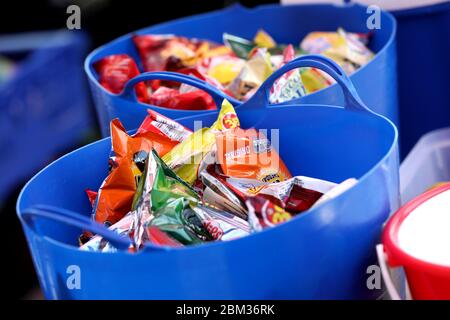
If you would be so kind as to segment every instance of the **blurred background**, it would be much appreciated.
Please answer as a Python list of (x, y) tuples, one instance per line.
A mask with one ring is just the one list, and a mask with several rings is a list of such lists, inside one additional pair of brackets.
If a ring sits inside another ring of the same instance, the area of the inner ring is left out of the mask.
[[(16, 200), (22, 187), (35, 173), (60, 156), (80, 146), (101, 138), (83, 68), (84, 57), (93, 49), (131, 31), (176, 18), (223, 8), (237, 2), (229, 0), (222, 1), (186, 0), (181, 2), (161, 1), (156, 7), (153, 1), (71, 0), (38, 0), (29, 2), (15, 1), (2, 1), (0, 25), (0, 114), (0, 146), (7, 151), (0, 163), (4, 171), (0, 179), (0, 213), (4, 229), (3, 238), (3, 257), (1, 265), (1, 273), (6, 276), (4, 280), (10, 299), (39, 298), (38, 283), (23, 233), (15, 212)], [(68, 15), (65, 10), (71, 3), (81, 7), (81, 31), (65, 31)], [(263, 1), (248, 0), (239, 2), (247, 7), (279, 1)]]

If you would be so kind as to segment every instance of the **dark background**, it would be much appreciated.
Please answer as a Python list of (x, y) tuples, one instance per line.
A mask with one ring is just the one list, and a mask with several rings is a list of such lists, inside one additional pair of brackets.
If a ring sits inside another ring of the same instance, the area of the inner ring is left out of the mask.
[(0, 21), (0, 33), (10, 33), (36, 30), (65, 28), (67, 19), (66, 8), (71, 4), (78, 4), (81, 9), (81, 26), (83, 30), (88, 32), (92, 38), (94, 47), (105, 43), (129, 32), (158, 23), (199, 13), (220, 9), (240, 1), (243, 6), (252, 7), (260, 4), (275, 3), (279, 1), (261, 0), (245, 0), (241, 1), (225, 0), (193, 0), (173, 1), (163, 0), (159, 1), (115, 0), (55, 0), (17, 1), (2, 1), (1, 7), (2, 17)]
[[(220, 0), (148, 1), (141, 1), (129, 0), (125, 1), (99, 0), (68, 1), (62, 0), (32, 1), (1, 1), (0, 8), (0, 34), (6, 34), (39, 30), (46, 30), (66, 28), (66, 22), (68, 15), (65, 8), (71, 4), (78, 4), (81, 8), (81, 29), (88, 33), (91, 39), (91, 49), (99, 46), (129, 32), (161, 22), (195, 14), (220, 9), (238, 2), (247, 7), (252, 7), (260, 4), (271, 3), (279, 1), (262, 1), (248, 0), (242, 1)], [(25, 180), (15, 190), (11, 190), (9, 199), (4, 203), (0, 205), (1, 226), (3, 231), (1, 267), (0, 271), (3, 277), (3, 289), (7, 297), (12, 299), (31, 298), (40, 298), (39, 294), (36, 294), (37, 280), (22, 230), (15, 213), (15, 205), (18, 194)], [(4, 170), (14, 170), (14, 168), (0, 168)], [(68, 150), (72, 149), (77, 146), (68, 146)], [(31, 155), (18, 155), (22, 156), (33, 156)]]

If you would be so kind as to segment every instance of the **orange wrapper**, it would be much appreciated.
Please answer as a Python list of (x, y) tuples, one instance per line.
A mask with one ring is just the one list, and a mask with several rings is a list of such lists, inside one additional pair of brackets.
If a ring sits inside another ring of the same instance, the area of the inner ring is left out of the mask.
[(272, 146), (269, 140), (260, 132), (254, 129), (245, 130), (238, 128), (233, 130), (216, 134), (217, 158), (224, 174), (228, 176), (240, 178), (256, 179), (265, 182), (280, 182), (292, 177), (290, 173), (276, 151)]
[(149, 152), (153, 147), (162, 157), (181, 141), (190, 135), (190, 131), (177, 123), (153, 111), (151, 111), (138, 130), (135, 135), (129, 136), (118, 119), (114, 119), (111, 124), (112, 155), (110, 159), (111, 171), (100, 187), (97, 198), (96, 206), (94, 210), (95, 221), (109, 225), (114, 224), (132, 210), (132, 204), (136, 189), (145, 167), (145, 161)]

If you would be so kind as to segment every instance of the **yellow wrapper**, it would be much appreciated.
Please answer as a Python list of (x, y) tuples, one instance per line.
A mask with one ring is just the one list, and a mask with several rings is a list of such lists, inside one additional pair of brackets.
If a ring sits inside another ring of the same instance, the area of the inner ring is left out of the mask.
[(202, 128), (196, 131), (189, 136), (182, 142), (177, 145), (161, 159), (185, 181), (190, 184), (194, 183), (197, 178), (198, 168), (202, 160), (207, 153), (211, 151), (215, 143), (215, 133), (239, 127), (240, 125), (238, 118), (233, 106), (225, 99), (222, 104), (218, 118), (210, 128)]
[(254, 42), (258, 47), (270, 49), (276, 47), (276, 43), (272, 37), (267, 33), (263, 30), (262, 29), (258, 31), (254, 38)]
[(250, 58), (242, 69), (240, 73), (233, 81), (230, 85), (229, 90), (237, 97), (241, 99), (251, 90), (260, 86), (273, 72), (273, 68), (270, 59), (270, 55), (265, 48), (255, 48), (250, 54)]
[[(214, 78), (218, 81), (223, 85), (226, 85), (233, 81), (239, 74), (245, 64), (244, 60), (239, 59), (234, 57), (232, 58), (224, 58), (219, 62), (210, 67), (208, 71), (208, 75)], [(216, 58), (220, 60), (220, 57)]]
[(337, 32), (311, 32), (303, 39), (299, 47), (304, 51), (311, 54), (321, 54), (332, 59), (337, 63), (349, 74), (353, 72), (358, 68), (366, 64), (372, 59), (374, 55), (364, 44), (361, 40), (358, 34), (345, 32), (341, 27)]
[(317, 69), (311, 68), (304, 68), (302, 69), (301, 70), (301, 77), (302, 81), (307, 93), (311, 93), (317, 91), (330, 85), (331, 83), (328, 79), (323, 76)]

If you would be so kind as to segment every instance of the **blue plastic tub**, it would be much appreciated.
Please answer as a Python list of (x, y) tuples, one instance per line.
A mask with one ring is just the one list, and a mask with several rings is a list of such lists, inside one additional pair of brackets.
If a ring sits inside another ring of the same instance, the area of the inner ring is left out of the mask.
[[(350, 177), (356, 177), (360, 182), (339, 196), (281, 225), (237, 240), (175, 249), (148, 248), (134, 255), (123, 251), (111, 254), (80, 251), (77, 247), (77, 238), (81, 229), (90, 229), (97, 233), (101, 229), (87, 218), (91, 210), (84, 191), (87, 187), (95, 189), (100, 185), (108, 170), (109, 137), (75, 151), (54, 162), (35, 176), (23, 189), (17, 204), (17, 211), (22, 223), (45, 297), (53, 299), (240, 299), (316, 299), (321, 298), (338, 299), (375, 298), (381, 294), (380, 290), (368, 291), (366, 268), (376, 262), (374, 249), (384, 221), (399, 205), (397, 130), (391, 121), (368, 110), (361, 101), (351, 83), (339, 67), (327, 60), (315, 57), (299, 59), (287, 65), (273, 75), (238, 113), (243, 128), (253, 126), (262, 129), (279, 129), (279, 153), (294, 175), (307, 175), (338, 182)], [(268, 91), (276, 77), (293, 68), (305, 66), (320, 68), (334, 77), (342, 88), (345, 96), (345, 108), (318, 104), (298, 106), (290, 105), (273, 107), (266, 104)], [(217, 115), (201, 115), (182, 119), (181, 123), (192, 128), (194, 121), (202, 120), (205, 125), (211, 124)], [(80, 289), (69, 290), (66, 284), (74, 269), (81, 272)], [(127, 246), (128, 241), (102, 228), (101, 234), (120, 247)]]
[(398, 22), (398, 78), (400, 114), (400, 138), (401, 152), (403, 156), (407, 155), (411, 149), (422, 135), (439, 128), (450, 126), (450, 98), (449, 94), (450, 82), (450, 61), (449, 57), (450, 47), (450, 38), (448, 34), (450, 27), (450, 0), (440, 4), (393, 12)]
[(17, 34), (0, 37), (0, 54), (17, 61), (18, 68), (12, 78), (0, 86), (0, 147), (3, 152), (0, 161), (0, 165), (3, 169), (0, 181), (0, 201), (6, 197), (10, 191), (45, 165), (59, 152), (64, 151), (83, 140), (83, 132), (94, 125), (88, 102), (88, 93), (82, 68), (82, 60), (87, 50), (88, 41), (84, 35), (76, 32), (56, 31), (24, 34)]
[[(297, 5), (293, 6), (265, 5), (250, 9), (237, 5), (218, 11), (176, 20), (140, 30), (136, 34), (164, 34), (169, 33), (212, 40), (221, 43), (223, 33), (227, 32), (251, 39), (258, 29), (262, 28), (269, 32), (279, 43), (297, 43), (311, 31), (336, 31), (339, 26), (351, 32), (368, 32), (366, 25), (367, 18), (366, 7), (354, 4), (340, 6), (330, 5)], [(398, 119), (396, 61), (396, 46), (395, 41), (396, 23), (392, 15), (383, 11), (381, 15), (382, 28), (374, 32), (370, 47), (377, 54), (373, 60), (353, 74), (351, 78), (364, 102), (377, 112), (388, 117), (396, 124)], [(137, 128), (144, 117), (149, 106), (138, 102), (134, 99), (111, 94), (102, 88), (97, 80), (97, 76), (92, 64), (110, 54), (127, 53), (139, 61), (139, 57), (131, 38), (132, 34), (128, 34), (93, 51), (85, 60), (85, 70), (89, 79), (103, 136), (109, 136), (109, 123), (112, 118), (119, 117), (127, 129)], [(314, 103), (318, 102), (334, 105), (343, 105), (338, 86), (332, 86), (303, 98), (296, 102)], [(178, 111), (153, 106), (152, 109), (175, 119), (196, 114), (203, 111)]]

